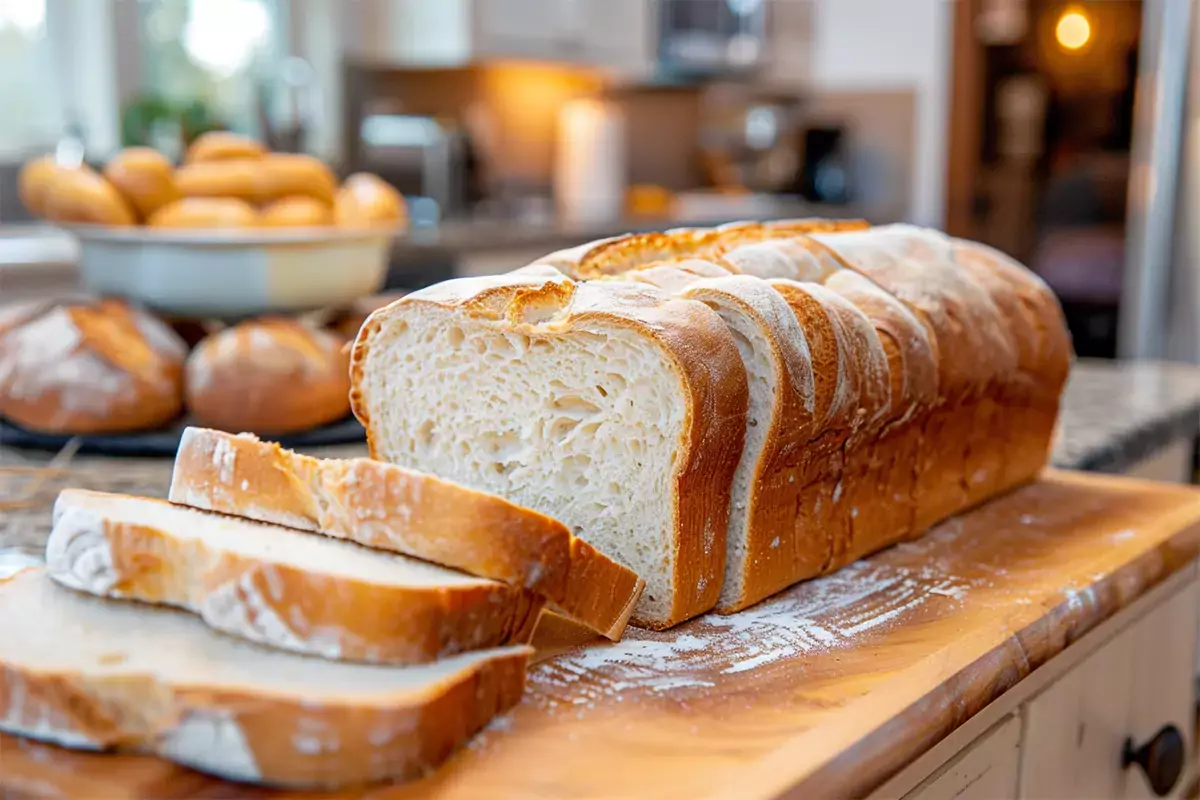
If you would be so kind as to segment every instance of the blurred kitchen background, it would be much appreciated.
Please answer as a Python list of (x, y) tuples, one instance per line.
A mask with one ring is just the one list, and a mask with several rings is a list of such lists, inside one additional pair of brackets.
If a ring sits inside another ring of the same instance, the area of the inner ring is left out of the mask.
[(8, 298), (71, 285), (73, 242), (30, 219), (17, 201), (14, 177), (23, 160), (59, 148), (81, 148), (97, 164), (123, 146), (146, 143), (172, 154), (199, 131), (222, 126), (262, 137), (273, 149), (311, 151), (344, 173), (376, 171), (408, 196), (413, 228), (394, 249), (388, 287), (406, 290), (454, 275), (505, 271), (556, 248), (626, 231), (759, 217), (860, 216), (875, 222), (909, 221), (992, 243), (1040, 272), (1062, 297), (1080, 355), (1110, 357), (1122, 353), (1200, 361), (1200, 287), (1190, 274), (1200, 243), (1191, 221), (1199, 196), (1191, 150), (1200, 147), (1200, 81), (1187, 81), (1197, 18), (1188, 0), (555, 0), (0, 0), (0, 293)]

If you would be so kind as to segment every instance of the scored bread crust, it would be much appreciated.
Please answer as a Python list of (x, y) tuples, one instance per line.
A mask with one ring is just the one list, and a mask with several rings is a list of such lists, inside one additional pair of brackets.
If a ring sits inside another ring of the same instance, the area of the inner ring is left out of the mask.
[(430, 304), (514, 330), (551, 331), (555, 337), (587, 332), (590, 324), (613, 325), (631, 330), (662, 348), (686, 388), (684, 429), (672, 478), (673, 545), (670, 580), (673, 591), (667, 614), (651, 617), (635, 608), (633, 623), (660, 630), (711, 609), (718, 599), (724, 570), (726, 529), (731, 482), (742, 449), (748, 394), (746, 375), (732, 337), (715, 312), (698, 302), (674, 299), (656, 289), (629, 284), (597, 282), (577, 284), (549, 265), (536, 265), (504, 275), (444, 282), (406, 297), (371, 315), (354, 343), (351, 365), (351, 404), (366, 429), (372, 457), (382, 457), (364, 386), (364, 372), (373, 340), (383, 327), (401, 319), (407, 305)]
[(248, 434), (235, 435), (201, 428), (187, 428), (181, 436), (168, 497), (172, 502), (324, 534), (374, 548), (396, 552), (529, 589), (555, 602), (568, 615), (611, 639), (619, 639), (645, 584), (634, 574), (576, 538), (560, 522), (492, 495), (398, 466), (368, 459), (321, 459), (302, 455)]
[[(183, 538), (164, 528), (113, 518), (91, 500), (170, 506), (164, 501), (66, 488), (55, 503), (53, 526), (45, 555), (51, 577), (65, 586), (99, 596), (132, 599), (191, 610), (216, 630), (276, 648), (338, 660), (402, 664), (423, 663), (461, 652), (529, 642), (543, 603), (537, 595), (497, 582), (442, 587), (434, 582), (405, 585), (354, 579), (286, 563), (286, 555), (275, 559), (259, 558), (205, 542), (205, 537)], [(202, 511), (191, 511), (198, 526), (218, 517)], [(264, 536), (283, 532), (264, 525)]]
[(182, 408), (182, 375), (186, 346), (178, 336), (161, 321), (144, 312), (115, 301), (23, 305), (10, 311), (0, 322), (0, 414), (29, 429), (53, 433), (89, 434), (156, 428), (177, 416)]
[[(523, 694), (525, 670), (533, 649), (525, 645), (489, 651), (436, 681), (407, 691), (382, 691), (363, 698), (274, 688), (270, 674), (263, 674), (259, 683), (242, 688), (180, 680), (168, 674), (137, 670), (121, 671), (118, 660), (96, 664), (87, 659), (74, 670), (47, 668), (0, 656), (0, 730), (77, 749), (96, 750), (126, 749), (149, 753), (228, 779), (299, 788), (327, 788), (419, 777), (435, 767), (496, 715), (515, 707)], [(41, 570), (29, 569), (0, 582), (2, 592), (22, 581), (47, 579)], [(339, 665), (312, 660), (312, 671), (339, 670)], [(177, 614), (168, 610), (142, 607), (138, 614)], [(336, 742), (336, 747), (312, 746), (324, 742)]]

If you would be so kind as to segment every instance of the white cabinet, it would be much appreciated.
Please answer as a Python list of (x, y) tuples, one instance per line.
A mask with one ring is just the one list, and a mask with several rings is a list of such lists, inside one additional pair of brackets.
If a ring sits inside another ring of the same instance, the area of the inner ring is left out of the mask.
[[(1127, 738), (1139, 745), (1149, 742), (1164, 725), (1174, 725), (1189, 742), (1192, 736), (1197, 615), (1197, 585), (1193, 583), (1109, 641), (1104, 646), (1024, 706), (1025, 732), (1021, 776), (1021, 796), (1031, 798), (1138, 798), (1154, 796), (1140, 767), (1123, 768), (1122, 755)], [(1177, 782), (1172, 796), (1182, 796), (1187, 776)]]
[(904, 796), (904, 800), (1017, 800), (1019, 761), (1021, 745), (1021, 722), (1018, 715), (1010, 714), (938, 770), (913, 791)]
[(346, 45), (350, 56), (371, 62), (419, 66), (464, 64), (472, 60), (528, 59), (570, 63), (629, 77), (648, 75), (654, 63), (654, 0), (357, 0), (346, 5), (346, 14), (351, 18)]

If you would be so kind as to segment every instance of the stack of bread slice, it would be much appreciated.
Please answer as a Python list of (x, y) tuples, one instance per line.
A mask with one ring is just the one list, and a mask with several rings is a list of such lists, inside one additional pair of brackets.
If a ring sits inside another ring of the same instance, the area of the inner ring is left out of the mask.
[(331, 786), (416, 776), (435, 766), (492, 718), (520, 701), (533, 631), (546, 603), (603, 634), (618, 639), (643, 587), (637, 576), (575, 539), (560, 522), (504, 501), (430, 476), (367, 460), (322, 460), (301, 456), (250, 436), (189, 428), (181, 440), (170, 491), (171, 501), (69, 489), (56, 502), (44, 569), (28, 570), (0, 584), (0, 730), (84, 749), (134, 748), (230, 779), (289, 786)]
[(1046, 461), (1073, 352), (1060, 306), (1043, 281), (993, 248), (912, 226), (802, 220), (627, 235), (557, 252), (506, 275), (453, 280), (413, 293), (372, 315), (358, 334), (352, 357), (352, 406), (367, 429), (372, 456), (489, 491), (564, 521), (576, 535), (639, 574), (648, 584), (632, 620), (662, 629), (714, 608), (729, 614), (800, 581), (838, 568), (1035, 477)]

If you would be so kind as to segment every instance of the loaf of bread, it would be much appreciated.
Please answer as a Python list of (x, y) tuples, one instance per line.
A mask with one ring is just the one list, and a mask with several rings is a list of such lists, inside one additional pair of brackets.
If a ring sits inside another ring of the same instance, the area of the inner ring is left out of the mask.
[(0, 414), (20, 426), (47, 433), (80, 434), (141, 430), (159, 427), (179, 415), (182, 405), (182, 379), (186, 345), (169, 327), (149, 314), (115, 301), (92, 303), (21, 305), (0, 317)]
[(422, 663), (466, 651), (529, 642), (544, 601), (534, 593), (504, 583), (476, 578), (412, 559), (259, 522), (200, 511), (149, 498), (67, 489), (57, 498), (45, 559), (50, 576), (63, 586), (97, 595), (170, 605), (193, 612), (216, 630), (275, 648), (337, 660), (400, 664)]
[(577, 283), (546, 267), (533, 267), (502, 276), (452, 280), (412, 294), (371, 315), (356, 340), (352, 359), (354, 411), (366, 427), (372, 456), (498, 495), (562, 521), (581, 539), (639, 575), (647, 584), (633, 617), (636, 623), (661, 629), (714, 607), (722, 586), (730, 492), (745, 435), (748, 386), (734, 339), (716, 312), (700, 302), (673, 298), (653, 287), (617, 282)]
[(193, 141), (186, 151), (184, 160), (186, 164), (192, 164), (219, 161), (257, 159), (266, 154), (267, 150), (263, 144), (248, 137), (226, 131), (211, 131), (202, 134)]
[(146, 147), (130, 147), (119, 152), (105, 166), (103, 174), (134, 209), (142, 221), (150, 218), (156, 211), (174, 201), (179, 197), (174, 178), (174, 167), (168, 159), (156, 150)]
[[(1051, 292), (1028, 271), (988, 248), (909, 226), (868, 227), (865, 223), (798, 220), (614, 237), (551, 254), (536, 263), (589, 283), (568, 282), (576, 299), (595, 285), (621, 297), (621, 283), (647, 284), (714, 308), (734, 339), (749, 386), (745, 446), (730, 481), (726, 563), (718, 610), (736, 611), (792, 583), (826, 572), (927, 529), (931, 524), (1035, 476), (1045, 461), (1072, 353), (1061, 312)], [(553, 497), (555, 479), (574, 462), (573, 450), (556, 452), (557, 468), (525, 469), (528, 450), (516, 444), (488, 475), (488, 466), (444, 454), (456, 444), (455, 422), (419, 389), (384, 390), (392, 400), (375, 399), (380, 386), (393, 386), (393, 375), (440, 373), (438, 398), (472, 397), (475, 391), (524, 403), (527, 417), (504, 417), (503, 429), (518, 431), (519, 444), (554, 418), (558, 410), (530, 389), (523, 371), (503, 367), (488, 345), (475, 345), (462, 318), (482, 317), (518, 347), (532, 346), (527, 311), (510, 311), (498, 289), (529, 269), (496, 279), (461, 298), (474, 314), (382, 314), (360, 334), (359, 345), (394, 339), (407, 343), (392, 360), (354, 362), (355, 397), (365, 408), (374, 447), (382, 457), (490, 489), (575, 524), (576, 517)], [(646, 578), (652, 595), (657, 587), (638, 549), (659, 544), (632, 532), (634, 556), (604, 535), (590, 541)], [(598, 428), (571, 423), (572, 447), (606, 450)], [(607, 515), (629, 532), (646, 529), (635, 510), (607, 502)], [(625, 483), (628, 471), (592, 462), (593, 474), (580, 486), (592, 491), (606, 476)], [(474, 370), (455, 372), (446, 351), (477, 349)], [(532, 320), (557, 324), (564, 318), (552, 309)], [(442, 341), (438, 352), (424, 352), (416, 342)], [(659, 490), (659, 505), (675, 502), (669, 490)], [(644, 441), (641, 429), (631, 428), (630, 440)], [(404, 385), (418, 387), (421, 379), (403, 377)], [(428, 291), (453, 291), (452, 282)], [(597, 528), (582, 522), (581, 536)]]
[(370, 459), (318, 459), (296, 453), (248, 434), (237, 435), (189, 427), (183, 434), (176, 458), (169, 496), (176, 503), (320, 533), (383, 550), (393, 551), (532, 590), (556, 603), (563, 612), (610, 639), (619, 639), (644, 586), (636, 576), (572, 535), (562, 523), (492, 495), (468, 489), (439, 478)]
[(106, 601), (56, 585), (42, 569), (28, 569), (0, 583), (0, 730), (76, 749), (143, 751), (225, 779), (311, 789), (419, 777), (438, 765), (489, 720), (520, 702), (531, 647), (517, 646), (466, 653), (426, 665), (402, 667), (338, 663), (276, 651), (214, 633), (192, 614), (143, 604)]
[(246, 322), (210, 335), (191, 352), (186, 365), (186, 395), (188, 410), (201, 425), (229, 431), (280, 434), (318, 427), (345, 417), (350, 412), (348, 362), (341, 339), (326, 331), (313, 329), (291, 319), (269, 318)]
[(53, 155), (45, 155), (30, 161), (23, 165), (18, 175), (18, 196), (22, 203), (30, 213), (40, 217), (46, 217), (46, 201), (50, 187), (58, 178), (60, 174), (72, 168), (59, 164)]
[(106, 178), (86, 167), (59, 171), (48, 181), (41, 202), (43, 217), (55, 222), (93, 224), (123, 227), (135, 224), (136, 216), (132, 206)]
[(165, 205), (149, 216), (147, 223), (150, 227), (182, 229), (206, 229), (213, 230), (250, 228), (259, 225), (259, 216), (255, 208), (245, 201), (231, 197), (186, 197)]
[(175, 173), (175, 184), (182, 197), (232, 198), (251, 204), (259, 204), (261, 197), (261, 170), (260, 159), (231, 159), (223, 160), (191, 162), (179, 167)]
[(284, 197), (268, 205), (263, 209), (258, 223), (264, 227), (315, 227), (331, 225), (333, 221), (332, 211), (328, 205), (314, 198), (301, 195)]
[(403, 227), (407, 221), (407, 213), (403, 198), (395, 188), (377, 176), (369, 173), (355, 173), (346, 178), (336, 196), (334, 206), (334, 218), (338, 226), (351, 228), (390, 227)]

